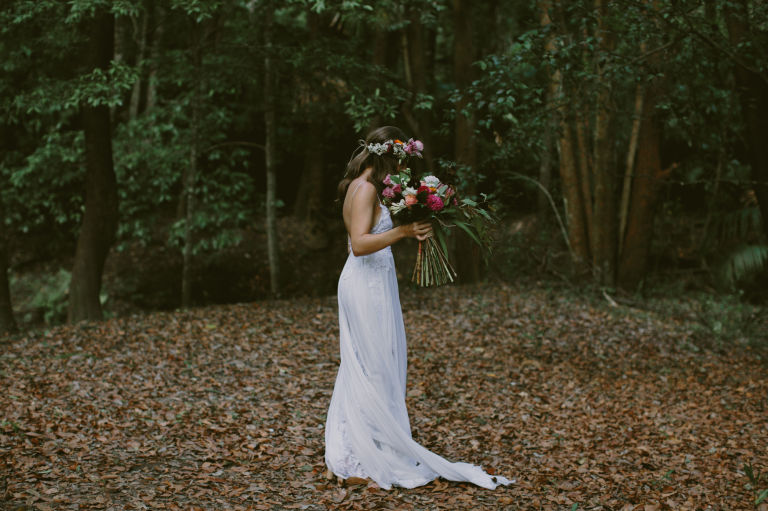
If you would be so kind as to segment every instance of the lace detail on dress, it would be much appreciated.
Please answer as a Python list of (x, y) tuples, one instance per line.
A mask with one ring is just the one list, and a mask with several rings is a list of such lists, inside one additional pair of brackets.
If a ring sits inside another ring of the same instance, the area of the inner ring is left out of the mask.
[(342, 455), (336, 461), (336, 469), (347, 477), (358, 477), (363, 479), (368, 477), (357, 457), (349, 450), (348, 446), (350, 442), (347, 430), (347, 425), (346, 421), (342, 420), (338, 423), (336, 430), (337, 435), (342, 439), (341, 445)]
[[(391, 247), (386, 247), (374, 253), (362, 256), (355, 256), (351, 251), (351, 242), (348, 236), (348, 246), (350, 250), (348, 263), (352, 263), (360, 266), (378, 270), (393, 268)], [(393, 228), (393, 223), (388, 208), (382, 204), (379, 204), (381, 212), (378, 220), (371, 230), (370, 234), (376, 234), (388, 231)], [(373, 281), (368, 284), (375, 284)]]

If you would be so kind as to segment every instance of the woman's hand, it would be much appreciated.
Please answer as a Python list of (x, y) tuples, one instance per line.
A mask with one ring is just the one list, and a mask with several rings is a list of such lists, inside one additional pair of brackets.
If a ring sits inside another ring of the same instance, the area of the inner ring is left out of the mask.
[(431, 236), (432, 236), (433, 232), (432, 223), (428, 221), (420, 221), (414, 222), (410, 224), (405, 225), (406, 236), (415, 238), (420, 241), (422, 241)]

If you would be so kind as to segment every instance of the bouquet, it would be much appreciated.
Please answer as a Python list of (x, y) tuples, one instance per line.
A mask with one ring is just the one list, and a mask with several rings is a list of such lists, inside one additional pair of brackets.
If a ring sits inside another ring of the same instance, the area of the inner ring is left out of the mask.
[(403, 223), (432, 219), (434, 236), (419, 242), (417, 257), (411, 281), (422, 287), (443, 285), (454, 281), (457, 275), (447, 258), (446, 235), (450, 227), (458, 227), (467, 233), (481, 247), (488, 248), (487, 225), (493, 220), (488, 212), (475, 201), (467, 198), (459, 200), (454, 187), (440, 181), (437, 177), (430, 175), (417, 179), (412, 177), (410, 169), (406, 169), (396, 174), (387, 175), (384, 181), (383, 201), (397, 221)]

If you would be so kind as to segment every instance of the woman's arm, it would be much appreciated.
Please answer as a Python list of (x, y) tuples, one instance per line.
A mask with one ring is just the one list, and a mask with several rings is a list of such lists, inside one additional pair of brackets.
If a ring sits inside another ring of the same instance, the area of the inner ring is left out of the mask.
[(389, 246), (406, 237), (413, 237), (422, 240), (431, 234), (431, 222), (416, 222), (396, 227), (383, 233), (373, 234), (369, 232), (373, 225), (374, 213), (378, 207), (378, 201), (374, 185), (367, 181), (360, 184), (350, 204), (349, 231), (352, 251), (355, 256), (368, 255)]

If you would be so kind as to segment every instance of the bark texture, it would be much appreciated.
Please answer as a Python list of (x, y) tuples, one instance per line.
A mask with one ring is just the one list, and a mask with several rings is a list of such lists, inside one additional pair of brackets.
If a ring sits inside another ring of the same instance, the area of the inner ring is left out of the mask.
[(264, 94), (265, 112), (264, 117), (266, 137), (265, 144), (266, 190), (266, 229), (268, 241), (268, 257), (270, 272), (270, 289), (273, 296), (280, 296), (280, 276), (276, 211), (276, 126), (274, 88), (274, 77), (272, 49), (274, 3), (268, 2), (266, 6), (265, 19), (265, 29)]
[(595, 0), (595, 9), (597, 23), (598, 51), (596, 55), (597, 92), (594, 134), (594, 202), (590, 237), (592, 252), (592, 268), (596, 282), (610, 286), (615, 283), (616, 249), (617, 232), (614, 156), (612, 130), (613, 122), (611, 82), (605, 76), (607, 59), (614, 46), (613, 37), (606, 29), (605, 24), (608, 0)]
[[(5, 227), (5, 212), (2, 194), (0, 194), (0, 335), (7, 333), (12, 333), (17, 331), (17, 325), (13, 314), (12, 303), (8, 274), (10, 261), (10, 237)], [(0, 162), (6, 151), (10, 150), (14, 145), (13, 134), (10, 129), (6, 124), (0, 124)], [(2, 177), (0, 177), (0, 191), (5, 183), (2, 183)]]
[(8, 275), (9, 253), (9, 245), (4, 223), (5, 217), (4, 204), (0, 195), (0, 335), (17, 331), (17, 325), (13, 314)]
[[(473, 74), (474, 48), (472, 33), (472, 4), (467, 0), (454, 0), (454, 78), (458, 89), (463, 90), (471, 83)], [(457, 163), (471, 169), (475, 168), (477, 163), (474, 130), (475, 120), (472, 112), (465, 115), (462, 111), (466, 108), (468, 100), (464, 97), (456, 106), (457, 110), (455, 124), (455, 156)], [(480, 278), (480, 251), (470, 238), (462, 233), (458, 233), (456, 241), (456, 256), (458, 279), (462, 283), (477, 282)], [(476, 190), (467, 190), (467, 194), (473, 194)]]
[(427, 94), (429, 90), (429, 79), (428, 70), (432, 67), (428, 62), (427, 47), (424, 27), (421, 21), (421, 10), (414, 6), (407, 7), (408, 24), (404, 32), (405, 46), (404, 50), (406, 70), (406, 76), (409, 77), (408, 85), (413, 99), (403, 106), (403, 112), (414, 137), (424, 142), (423, 160), (426, 169), (429, 173), (433, 173), (433, 157), (434, 151), (432, 137), (432, 125), (431, 112), (423, 110), (413, 111), (413, 100), (420, 94)]
[(305, 243), (310, 248), (319, 250), (326, 247), (329, 241), (325, 227), (326, 220), (325, 213), (327, 206), (324, 193), (325, 185), (324, 175), (325, 165), (323, 154), (323, 125), (316, 121), (309, 121), (307, 125), (304, 140), (307, 147), (301, 180), (298, 184), (295, 204), (294, 217), (304, 225)]
[[(555, 67), (550, 70), (548, 87), (553, 96), (552, 101), (555, 108), (556, 120), (559, 131), (557, 141), (559, 173), (561, 182), (570, 251), (575, 273), (582, 273), (589, 267), (590, 253), (585, 204), (584, 191), (582, 187), (583, 180), (580, 176), (576, 156), (583, 153), (583, 149), (574, 135), (575, 130), (578, 134), (578, 126), (574, 131), (571, 107), (561, 70)], [(564, 22), (562, 12), (562, 6), (545, 0), (541, 0), (539, 4), (541, 25), (545, 27), (553, 23), (554, 15), (560, 32), (564, 32)], [(557, 51), (553, 43), (550, 51)]]
[(660, 188), (669, 171), (662, 170), (660, 151), (661, 141), (660, 123), (654, 110), (661, 90), (657, 85), (649, 90), (643, 105), (643, 113), (640, 125), (637, 146), (637, 159), (632, 177), (631, 190), (625, 235), (624, 236), (618, 274), (618, 283), (622, 288), (631, 290), (635, 289), (645, 275), (649, 258), (655, 212)]
[[(83, 105), (82, 118), (85, 139), (86, 181), (84, 217), (78, 239), (69, 292), (68, 322), (76, 322), (82, 320), (98, 320), (102, 318), (102, 311), (99, 297), (104, 264), (115, 237), (118, 217), (118, 200), (115, 174), (113, 169), (110, 112), (108, 106), (95, 106)], [(84, 27), (93, 42), (87, 46), (85, 57), (89, 68), (107, 69), (113, 56), (114, 32), (114, 17), (102, 9), (97, 9), (93, 18), (86, 21)]]

